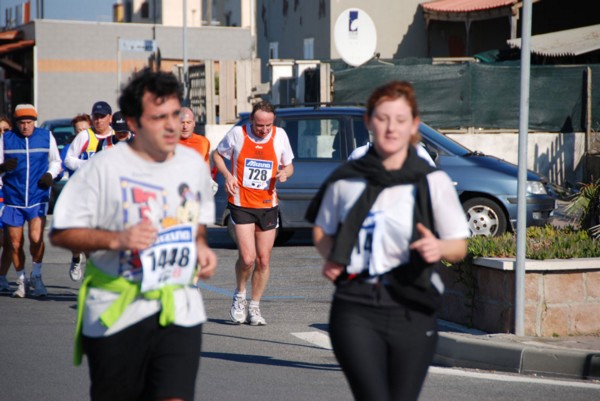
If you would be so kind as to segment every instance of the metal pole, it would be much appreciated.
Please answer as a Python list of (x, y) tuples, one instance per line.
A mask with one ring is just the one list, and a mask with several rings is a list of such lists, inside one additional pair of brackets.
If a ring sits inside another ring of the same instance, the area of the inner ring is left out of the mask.
[(188, 67), (187, 44), (187, 0), (183, 0), (183, 38), (182, 42), (183, 46), (183, 106), (189, 106), (188, 97)]
[(120, 37), (117, 37), (117, 94), (121, 93), (120, 92), (121, 76), (121, 56), (120, 41)]
[(527, 206), (526, 199), (527, 175), (527, 143), (529, 115), (530, 73), (530, 48), (532, 0), (523, 0), (523, 9), (521, 44), (520, 102), (518, 165), (518, 204), (516, 250), (515, 285), (515, 334), (520, 336), (524, 335), (525, 284), (526, 229), (526, 210)]

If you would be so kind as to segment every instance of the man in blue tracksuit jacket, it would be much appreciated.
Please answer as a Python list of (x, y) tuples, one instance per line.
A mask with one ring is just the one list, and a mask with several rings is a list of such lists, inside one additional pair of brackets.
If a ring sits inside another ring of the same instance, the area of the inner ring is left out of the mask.
[[(20, 103), (15, 109), (16, 130), (5, 132), (0, 143), (0, 170), (2, 174), (5, 207), (2, 213), (2, 222), (8, 233), (13, 263), (17, 272), (17, 289), (12, 297), (25, 298), (31, 283), (34, 296), (47, 296), (47, 291), (42, 280), (41, 271), (44, 248), (43, 235), (50, 192), (53, 180), (61, 171), (61, 160), (55, 139), (48, 130), (35, 127), (37, 112), (33, 105)], [(28, 281), (25, 269), (25, 256), (23, 248), (23, 228), (27, 221), (32, 261), (32, 273)]]

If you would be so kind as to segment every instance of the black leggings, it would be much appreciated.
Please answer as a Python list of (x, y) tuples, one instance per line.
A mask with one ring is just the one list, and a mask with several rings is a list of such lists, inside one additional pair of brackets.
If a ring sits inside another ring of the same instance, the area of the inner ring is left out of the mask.
[(329, 330), (334, 352), (350, 386), (355, 400), (374, 400), (383, 401), (400, 400), (404, 401), (417, 400), (429, 366), (433, 358), (438, 338), (435, 315), (430, 315), (400, 306), (393, 308), (374, 307), (341, 300), (334, 299), (330, 315)]

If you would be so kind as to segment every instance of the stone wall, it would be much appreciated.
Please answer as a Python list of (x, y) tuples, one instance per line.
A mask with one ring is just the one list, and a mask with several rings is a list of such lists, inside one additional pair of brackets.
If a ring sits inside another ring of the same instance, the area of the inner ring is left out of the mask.
[[(553, 336), (586, 335), (600, 334), (600, 259), (577, 259), (576, 260), (526, 261), (524, 327), (525, 335), (547, 337)], [(491, 333), (515, 333), (515, 286), (514, 261), (509, 259), (486, 258), (477, 262), (487, 266), (473, 265), (471, 271), (476, 287), (466, 284), (470, 279), (461, 278), (450, 268), (443, 269), (442, 274), (446, 288), (443, 307), (439, 317), (443, 319), (470, 326)]]

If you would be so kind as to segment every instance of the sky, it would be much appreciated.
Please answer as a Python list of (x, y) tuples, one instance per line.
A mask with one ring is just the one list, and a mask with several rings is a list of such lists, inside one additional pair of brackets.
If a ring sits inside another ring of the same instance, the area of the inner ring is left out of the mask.
[[(112, 14), (113, 4), (118, 3), (118, 0), (30, 0), (31, 8), (31, 20), (36, 19), (36, 9), (37, 3), (43, 3), (44, 17), (46, 19), (81, 20), (90, 21), (112, 22)], [(6, 13), (5, 11), (8, 7), (13, 9), (12, 14), (15, 18), (15, 6), (27, 1), (25, 0), (0, 0), (0, 30), (6, 26)]]

